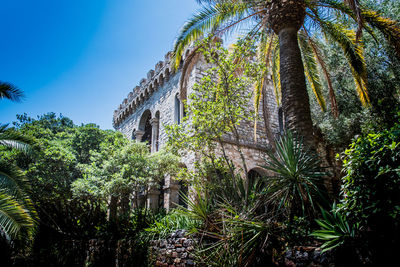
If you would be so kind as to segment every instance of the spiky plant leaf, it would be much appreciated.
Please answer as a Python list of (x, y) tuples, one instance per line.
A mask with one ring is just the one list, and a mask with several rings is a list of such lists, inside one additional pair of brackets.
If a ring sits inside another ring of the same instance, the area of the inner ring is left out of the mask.
[(346, 216), (339, 211), (336, 207), (336, 204), (333, 204), (331, 212), (329, 212), (321, 208), (322, 219), (316, 220), (317, 224), (322, 228), (315, 231), (310, 235), (318, 239), (326, 241), (321, 247), (323, 252), (331, 250), (337, 247), (346, 245), (346, 243), (350, 242), (355, 239), (359, 230), (359, 224), (354, 224), (350, 225), (346, 220)]
[(268, 159), (263, 167), (272, 173), (266, 180), (270, 201), (275, 202), (280, 209), (285, 209), (292, 216), (297, 212), (301, 211), (302, 215), (306, 215), (310, 210), (315, 208), (315, 198), (322, 190), (321, 186), (322, 178), (325, 174), (320, 168), (318, 157), (304, 146), (301, 139), (294, 136), (290, 131), (284, 135), (279, 137), (276, 141), (276, 152), (267, 151)]

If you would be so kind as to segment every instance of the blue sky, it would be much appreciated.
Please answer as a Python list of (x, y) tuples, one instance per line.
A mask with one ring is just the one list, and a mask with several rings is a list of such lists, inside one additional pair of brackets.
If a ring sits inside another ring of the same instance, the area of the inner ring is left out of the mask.
[(112, 129), (112, 113), (130, 91), (147, 73), (170, 50), (181, 26), (198, 7), (194, 0), (156, 0), (150, 1), (126, 0), (3, 0), (0, 3), (0, 80), (10, 82), (22, 89), (26, 96), (23, 102), (15, 103), (5, 100), (0, 101), (0, 123), (9, 123), (16, 120), (16, 114), (26, 113), (32, 117), (49, 112), (61, 113), (70, 118), (77, 124), (93, 122), (99, 125), (103, 129)]

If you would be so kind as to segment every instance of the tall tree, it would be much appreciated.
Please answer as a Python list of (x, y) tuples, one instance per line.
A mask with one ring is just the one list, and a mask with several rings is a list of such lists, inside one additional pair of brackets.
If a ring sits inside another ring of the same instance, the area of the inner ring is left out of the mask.
[[(187, 47), (195, 41), (210, 33), (219, 35), (228, 33), (242, 26), (247, 27), (247, 38), (253, 38), (258, 32), (264, 36), (263, 40), (269, 40), (276, 35), (279, 42), (279, 71), (282, 100), (282, 106), (285, 118), (286, 127), (302, 135), (308, 145), (314, 146), (313, 132), (308, 95), (301, 52), (299, 48), (298, 33), (301, 28), (306, 32), (316, 35), (325, 35), (331, 40), (339, 43), (350, 64), (350, 69), (355, 77), (356, 87), (362, 102), (368, 103), (366, 72), (365, 62), (362, 53), (361, 30), (365, 29), (372, 35), (374, 28), (382, 32), (400, 56), (400, 28), (397, 22), (382, 17), (377, 13), (362, 6), (358, 0), (300, 0), (294, 1), (282, 0), (196, 0), (202, 5), (202, 9), (187, 22), (182, 29), (177, 39), (174, 47), (175, 67), (179, 66), (182, 57)], [(259, 43), (265, 46), (265, 41)], [(347, 18), (345, 23), (343, 18)], [(271, 59), (268, 55), (267, 60)]]

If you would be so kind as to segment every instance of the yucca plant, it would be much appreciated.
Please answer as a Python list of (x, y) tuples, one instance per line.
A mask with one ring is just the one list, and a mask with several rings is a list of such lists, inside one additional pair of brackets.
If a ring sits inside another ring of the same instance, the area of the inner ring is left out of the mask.
[(276, 148), (274, 152), (270, 150), (267, 151), (268, 158), (264, 167), (271, 174), (266, 178), (267, 196), (269, 202), (274, 203), (278, 210), (283, 210), (288, 216), (291, 221), (295, 215), (310, 216), (314, 213), (316, 199), (323, 195), (323, 177), (325, 173), (321, 171), (320, 161), (316, 153), (307, 148), (303, 143), (301, 138), (288, 131), (283, 135), (279, 136), (276, 140)]
[[(374, 30), (380, 31), (400, 56), (400, 27), (398, 22), (382, 17), (376, 12), (365, 7), (357, 0), (298, 0), (294, 1), (274, 0), (197, 0), (202, 6), (201, 10), (196, 14), (183, 26), (174, 46), (174, 59), (173, 64), (178, 68), (187, 46), (206, 35), (223, 35), (236, 30), (242, 26), (244, 30), (246, 38), (253, 39), (258, 33), (262, 36), (259, 44), (262, 52), (262, 57), (270, 67), (276, 91), (277, 100), (280, 101), (285, 117), (285, 124), (288, 129), (298, 132), (303, 137), (306, 144), (315, 146), (306, 81), (307, 76), (320, 104), (324, 107), (318, 75), (316, 71), (317, 62), (321, 65), (324, 75), (328, 80), (332, 106), (336, 111), (334, 97), (327, 70), (314, 40), (324, 35), (330, 42), (338, 43), (349, 64), (361, 102), (367, 106), (369, 101), (367, 90), (366, 69), (362, 46), (361, 33), (364, 28), (369, 34), (374, 35)], [(259, 96), (266, 83), (269, 72), (264, 77), (258, 84), (257, 89)]]
[(160, 220), (154, 222), (150, 227), (144, 230), (152, 234), (153, 240), (156, 238), (162, 239), (165, 238), (175, 230), (181, 230), (186, 229), (189, 233), (195, 231), (195, 227), (197, 227), (200, 221), (194, 219), (190, 217), (186, 214), (178, 209), (171, 212), (164, 217)]
[(189, 217), (201, 222), (196, 228), (196, 232), (202, 237), (199, 249), (197, 251), (198, 261), (209, 266), (249, 266), (261, 259), (266, 259), (266, 257), (260, 255), (261, 251), (270, 249), (272, 243), (277, 242), (278, 233), (283, 229), (280, 225), (274, 221), (274, 217), (269, 214), (264, 202), (263, 185), (263, 179), (248, 182), (239, 175), (233, 175), (229, 172), (223, 172), (217, 171), (213, 172), (216, 177), (207, 177), (209, 182), (205, 182), (200, 188), (196, 188), (196, 196), (193, 198), (184, 197), (189, 208), (183, 210)]
[(323, 249), (322, 252), (325, 252), (344, 245), (350, 245), (356, 239), (359, 232), (359, 223), (351, 224), (347, 221), (346, 216), (339, 211), (334, 203), (331, 212), (329, 212), (321, 208), (322, 219), (315, 220), (322, 229), (314, 231), (311, 235), (316, 238), (324, 241), (324, 244), (320, 247)]

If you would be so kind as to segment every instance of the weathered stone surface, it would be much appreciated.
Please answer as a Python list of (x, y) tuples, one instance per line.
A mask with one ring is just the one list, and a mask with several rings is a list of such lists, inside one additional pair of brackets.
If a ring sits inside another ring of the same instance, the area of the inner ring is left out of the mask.
[[(140, 86), (135, 87), (132, 95), (123, 101), (119, 108), (114, 112), (113, 121), (114, 128), (122, 133), (129, 139), (135, 139), (141, 141), (144, 133), (146, 117), (150, 113), (150, 119), (157, 118), (151, 126), (151, 151), (155, 151), (164, 146), (167, 140), (167, 135), (164, 126), (178, 122), (178, 117), (182, 118), (184, 109), (182, 102), (188, 99), (184, 97), (193, 93), (193, 85), (201, 80), (208, 66), (201, 58), (195, 62), (195, 66), (190, 73), (186, 73), (187, 82), (181, 89), (182, 70), (174, 72), (169, 70), (170, 62), (170, 54), (166, 54), (165, 60), (157, 63), (154, 71), (150, 71), (140, 82)], [(233, 136), (228, 134), (224, 137), (226, 153), (238, 168), (242, 168), (242, 161), (237, 150), (239, 144), (247, 163), (248, 171), (255, 169), (264, 164), (265, 150), (269, 143), (263, 118), (263, 103), (261, 102), (259, 109), (259, 119), (255, 130), (253, 121), (242, 121), (237, 130), (240, 136), (238, 142)], [(163, 198), (164, 207), (168, 210), (173, 207), (179, 202), (179, 195), (180, 186), (173, 181), (173, 177), (166, 177), (163, 189), (164, 195), (152, 197), (151, 203), (158, 203), (157, 198)], [(273, 135), (278, 131), (278, 112), (271, 83), (266, 92), (265, 103), (268, 109), (269, 128)], [(196, 158), (192, 152), (181, 159), (188, 169), (193, 170)], [(249, 112), (254, 112), (253, 104), (249, 102), (248, 107)], [(175, 233), (181, 237), (183, 233)], [(254, 130), (257, 138), (254, 138)]]
[(328, 253), (322, 253), (320, 248), (312, 247), (295, 247), (290, 249), (285, 252), (284, 262), (284, 266), (293, 267), (309, 266), (316, 267), (322, 267), (329, 266), (334, 267), (334, 260), (331, 253), (327, 252)]
[[(176, 266), (174, 267), (183, 266), (194, 266), (196, 265), (193, 259), (193, 253), (194, 247), (183, 247), (181, 243), (186, 241), (190, 241), (190, 244), (195, 245), (197, 241), (189, 237), (185, 236), (186, 232), (178, 230), (171, 234), (167, 239), (151, 243), (156, 245), (152, 246), (150, 250), (150, 261), (156, 266)], [(162, 244), (167, 247), (171, 247), (171, 249), (166, 249), (158, 247)]]

